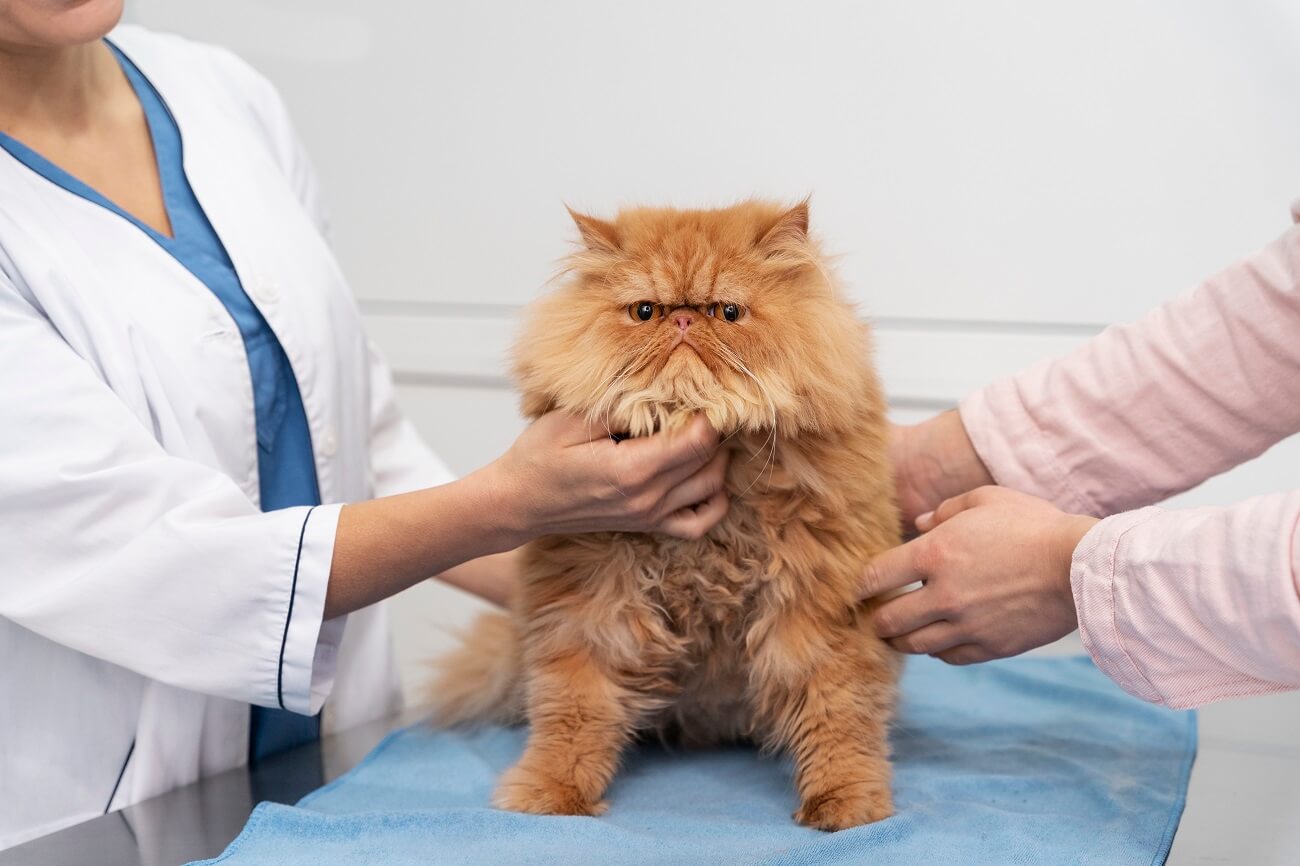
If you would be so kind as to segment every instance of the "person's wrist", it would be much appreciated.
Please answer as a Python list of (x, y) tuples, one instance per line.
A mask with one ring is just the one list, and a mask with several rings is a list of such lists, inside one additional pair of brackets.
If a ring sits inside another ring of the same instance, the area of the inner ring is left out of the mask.
[(1096, 518), (1084, 515), (1064, 514), (1059, 524), (1055, 536), (1053, 559), (1056, 565), (1055, 571), (1063, 584), (1065, 592), (1072, 594), (1070, 582), (1074, 555), (1083, 539), (1100, 520)]
[(940, 414), (926, 423), (931, 424), (932, 435), (938, 460), (939, 469), (942, 474), (942, 481), (953, 488), (948, 497), (996, 483), (991, 474), (976, 450), (958, 410), (953, 409)]
[(996, 483), (973, 447), (957, 410), (950, 410), (910, 427), (896, 427), (892, 447), (893, 456), (897, 464), (900, 503), (906, 520), (911, 521), (921, 514), (932, 511), (944, 501), (980, 487)]
[(485, 528), (499, 543), (492, 545), (502, 552), (516, 548), (538, 535), (536, 519), (528, 505), (528, 499), (524, 494), (523, 488), (498, 459), (461, 480), (472, 488), (466, 506), (477, 510), (486, 524)]

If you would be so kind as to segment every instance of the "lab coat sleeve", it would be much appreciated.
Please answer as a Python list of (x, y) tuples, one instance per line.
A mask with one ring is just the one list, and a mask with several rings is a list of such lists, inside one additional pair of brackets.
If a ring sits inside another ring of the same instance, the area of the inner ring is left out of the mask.
[(162, 682), (193, 691), (304, 713), (318, 712), (331, 687), (340, 630), (320, 629), (340, 505), (260, 512), (231, 479), (214, 469), (167, 454), (144, 425), (12, 284), (0, 279), (0, 615), (46, 638)]

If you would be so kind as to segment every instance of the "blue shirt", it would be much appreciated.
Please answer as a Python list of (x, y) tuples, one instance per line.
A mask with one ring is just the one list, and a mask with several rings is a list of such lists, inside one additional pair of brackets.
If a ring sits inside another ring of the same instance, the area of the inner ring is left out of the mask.
[[(170, 238), (151, 228), (84, 183), (1, 131), (0, 145), (22, 163), (64, 189), (108, 209), (137, 226), (214, 293), (236, 324), (245, 347), (253, 390), (261, 504), (262, 511), (321, 503), (310, 433), (299, 388), (287, 356), (272, 329), (244, 291), (233, 262), (198, 201), (185, 174), (180, 130), (158, 92), (128, 58), (109, 42), (143, 109), (153, 144), (166, 212), (173, 232)], [(319, 737), (319, 717), (305, 717), (279, 709), (251, 708), (250, 762)]]

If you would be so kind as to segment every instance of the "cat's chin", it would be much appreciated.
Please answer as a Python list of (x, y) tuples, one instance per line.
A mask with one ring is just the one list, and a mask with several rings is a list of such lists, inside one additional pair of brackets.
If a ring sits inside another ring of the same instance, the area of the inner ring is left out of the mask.
[(704, 416), (717, 431), (725, 436), (742, 429), (753, 432), (764, 432), (773, 426), (775, 410), (770, 404), (759, 402), (753, 397), (732, 389), (720, 380), (695, 348), (681, 342), (668, 356), (650, 384), (627, 391), (614, 400), (604, 416), (596, 419), (609, 428), (636, 437), (683, 428), (696, 416)]
[(709, 400), (700, 400), (698, 394), (691, 394), (685, 398), (675, 397), (629, 401), (616, 408), (604, 422), (610, 429), (622, 431), (632, 438), (664, 431), (673, 431), (685, 428), (696, 416), (704, 416), (724, 438), (742, 429), (760, 433), (770, 427), (765, 414), (761, 417), (747, 417), (757, 414), (757, 410), (743, 405), (739, 399), (722, 396)]
[(695, 407), (687, 407), (673, 401), (660, 402), (646, 400), (626, 405), (610, 415), (607, 424), (611, 429), (626, 431), (626, 435), (632, 438), (651, 435), (663, 431), (674, 431), (686, 427), (694, 416), (703, 410)]

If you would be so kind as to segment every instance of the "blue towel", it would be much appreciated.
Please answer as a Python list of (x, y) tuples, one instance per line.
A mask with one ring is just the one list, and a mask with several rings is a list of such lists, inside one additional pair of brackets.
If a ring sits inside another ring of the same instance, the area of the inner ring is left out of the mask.
[(1147, 705), (1123, 693), (1084, 658), (1016, 659), (957, 669), (923, 657), (909, 661), (903, 681), (903, 698), (894, 734), (896, 816), (880, 823), (831, 834), (800, 827), (790, 817), (797, 804), (788, 761), (741, 747), (679, 753), (645, 745), (629, 754), (608, 795), (611, 809), (603, 818), (537, 817), (496, 811), (487, 804), (498, 775), (519, 757), (526, 733), (515, 728), (443, 733), (418, 726), (393, 733), (352, 771), (292, 806), (259, 804), (241, 835), (211, 864), (284, 864), (361, 863), (376, 864), (820, 864), (1159, 864), (1165, 860), (1181, 814), (1196, 743), (1195, 716)]

